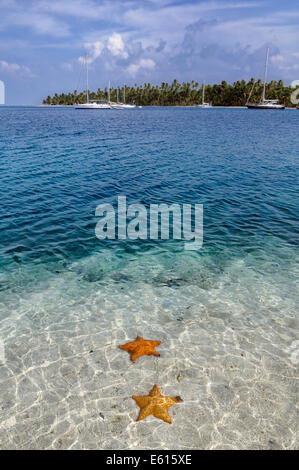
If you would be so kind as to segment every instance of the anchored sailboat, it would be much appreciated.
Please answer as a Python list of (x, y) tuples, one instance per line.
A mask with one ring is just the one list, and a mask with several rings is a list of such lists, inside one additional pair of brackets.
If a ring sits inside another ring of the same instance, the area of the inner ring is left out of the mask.
[(261, 99), (260, 103), (249, 103), (249, 101), (255, 85), (255, 82), (254, 84), (250, 94), (247, 102), (246, 105), (248, 109), (278, 109), (280, 110), (285, 109), (285, 105), (279, 104), (279, 100), (267, 100), (265, 97), (267, 78), (268, 65), (269, 53), (269, 48), (267, 48), (266, 53), (265, 69), (264, 78), (263, 90)]
[(117, 102), (115, 103), (110, 103), (112, 108), (115, 109), (129, 109), (136, 108), (136, 104), (132, 103), (128, 104), (126, 104), (125, 99), (125, 91), (126, 87), (124, 84), (123, 102), (119, 102), (118, 99), (118, 88), (117, 91)]
[[(111, 105), (108, 103), (103, 103), (99, 101), (101, 100), (90, 100), (89, 98), (88, 85), (88, 65), (87, 54), (85, 57), (86, 78), (86, 103), (80, 104), (75, 105), (75, 109), (111, 109)], [(75, 98), (77, 95), (77, 89), (75, 92)]]
[(202, 100), (202, 104), (198, 105), (198, 107), (203, 108), (211, 108), (212, 106), (212, 104), (210, 103), (208, 103), (204, 101), (205, 93), (205, 83), (203, 80)]

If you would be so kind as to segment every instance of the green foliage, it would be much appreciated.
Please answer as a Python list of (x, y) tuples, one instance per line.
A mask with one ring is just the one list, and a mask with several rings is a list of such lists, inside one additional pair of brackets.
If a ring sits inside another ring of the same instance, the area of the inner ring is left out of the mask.
[[(138, 105), (149, 106), (190, 106), (200, 104), (202, 100), (202, 89), (197, 81), (179, 83), (175, 78), (171, 84), (163, 82), (160, 86), (147, 83), (143, 85), (136, 85), (133, 87), (126, 86), (125, 91), (125, 99), (127, 103), (133, 102)], [(223, 80), (220, 84), (206, 85), (205, 92), (205, 101), (211, 103), (215, 106), (244, 106), (251, 92), (255, 79), (251, 79), (248, 83), (244, 80), (234, 82), (232, 85)], [(284, 86), (283, 82), (281, 80), (268, 83), (266, 87), (266, 95), (267, 99), (277, 99), (282, 103), (289, 107), (293, 106), (290, 100), (292, 88)], [(55, 95), (52, 97), (48, 96), (42, 103), (52, 105), (66, 105), (81, 104), (86, 102), (86, 96), (85, 92), (81, 92), (75, 97), (74, 93)], [(259, 102), (262, 94), (263, 83), (259, 79), (255, 84), (250, 100), (250, 102)], [(104, 90), (99, 89), (95, 92), (89, 92), (90, 100), (108, 100), (108, 91), (106, 87)], [(117, 88), (111, 88), (110, 93), (110, 99), (115, 102), (117, 99)], [(124, 94), (124, 87), (118, 89), (120, 102)]]

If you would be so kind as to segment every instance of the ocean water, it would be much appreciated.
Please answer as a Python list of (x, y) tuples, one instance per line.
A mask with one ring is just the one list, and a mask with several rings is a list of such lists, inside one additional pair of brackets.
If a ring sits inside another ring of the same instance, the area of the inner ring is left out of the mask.
[[(0, 115), (0, 346), (0, 444), (1, 449), (289, 449), (298, 447), (296, 403), (299, 356), (298, 319), (298, 182), (299, 114), (296, 110), (274, 111), (249, 111), (245, 109), (146, 108), (132, 110), (82, 111), (66, 108), (2, 108)], [(118, 195), (126, 195), (128, 203), (204, 204), (204, 244), (199, 251), (186, 251), (182, 240), (97, 240), (95, 209), (101, 203), (115, 204)], [(131, 395), (146, 395), (156, 382), (164, 394), (181, 397), (183, 401), (170, 409), (173, 423), (169, 425), (151, 416), (136, 424), (139, 410)], [(138, 336), (161, 341), (160, 358), (144, 357), (132, 364), (127, 353), (116, 347)]]

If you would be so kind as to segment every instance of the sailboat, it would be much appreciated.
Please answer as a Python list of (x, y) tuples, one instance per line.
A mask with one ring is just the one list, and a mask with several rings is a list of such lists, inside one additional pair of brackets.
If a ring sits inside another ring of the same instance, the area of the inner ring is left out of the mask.
[(281, 110), (285, 109), (285, 105), (281, 104), (280, 104), (278, 100), (267, 100), (265, 97), (267, 78), (268, 65), (269, 53), (269, 48), (267, 48), (266, 53), (265, 69), (264, 78), (263, 90), (261, 99), (260, 103), (249, 103), (250, 98), (255, 84), (254, 84), (250, 94), (247, 102), (246, 105), (248, 109), (264, 109)]
[(211, 103), (207, 103), (204, 101), (205, 91), (205, 82), (203, 82), (202, 100), (202, 104), (198, 105), (198, 107), (203, 108), (211, 108), (212, 106), (212, 104)]
[(125, 102), (125, 91), (126, 87), (124, 84), (123, 102), (123, 103), (118, 101), (118, 89), (117, 92), (117, 102), (115, 103), (110, 103), (112, 108), (115, 109), (131, 109), (136, 108), (136, 104), (132, 103), (128, 104)]
[[(105, 103), (101, 102), (98, 100), (90, 100), (89, 98), (88, 85), (88, 64), (87, 55), (85, 58), (86, 78), (86, 103), (80, 104), (75, 105), (75, 109), (111, 109), (111, 105), (109, 103)], [(75, 93), (75, 97), (77, 93), (77, 91), (76, 90)]]

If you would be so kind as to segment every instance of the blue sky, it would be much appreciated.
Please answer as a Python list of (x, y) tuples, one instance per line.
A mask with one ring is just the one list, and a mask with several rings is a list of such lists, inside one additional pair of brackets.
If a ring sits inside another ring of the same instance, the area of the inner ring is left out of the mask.
[(0, 79), (6, 83), (6, 104), (37, 104), (49, 94), (73, 91), (77, 86), (82, 56), (88, 52), (90, 66), (90, 89), (107, 86), (109, 79), (114, 86), (118, 85), (151, 82), (171, 81), (175, 78), (181, 81), (195, 80), (213, 83), (223, 80), (230, 81), (262, 76), (266, 46), (270, 47), (269, 79), (283, 79), (287, 84), (299, 78), (299, 0), (202, 0), (0, 0)]

